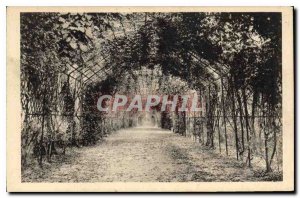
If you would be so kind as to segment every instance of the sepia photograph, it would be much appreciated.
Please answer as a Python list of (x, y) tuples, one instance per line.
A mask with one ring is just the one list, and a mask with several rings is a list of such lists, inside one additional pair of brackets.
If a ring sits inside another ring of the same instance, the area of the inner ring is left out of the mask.
[(293, 7), (147, 7), (8, 7), (7, 13), (8, 49), (7, 75), (8, 101), (7, 139), (8, 153), (8, 188), (14, 191), (108, 191), (156, 192), (259, 191), (294, 191), (294, 118)]

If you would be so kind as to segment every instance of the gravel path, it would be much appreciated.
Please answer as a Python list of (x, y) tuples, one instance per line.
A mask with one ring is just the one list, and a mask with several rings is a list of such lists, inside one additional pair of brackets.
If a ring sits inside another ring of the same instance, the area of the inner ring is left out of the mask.
[(206, 150), (198, 143), (194, 142), (188, 138), (180, 136), (169, 131), (156, 128), (147, 128), (133, 128), (116, 132), (108, 137), (103, 141), (94, 146), (79, 148), (72, 151), (71, 156), (62, 163), (52, 164), (42, 170), (28, 171), (23, 174), (23, 181), (28, 182), (129, 182), (153, 182), (157, 181), (164, 182), (197, 181), (256, 181), (261, 179), (253, 177), (253, 171), (245, 167), (239, 162), (232, 158), (220, 156), (216, 151)]

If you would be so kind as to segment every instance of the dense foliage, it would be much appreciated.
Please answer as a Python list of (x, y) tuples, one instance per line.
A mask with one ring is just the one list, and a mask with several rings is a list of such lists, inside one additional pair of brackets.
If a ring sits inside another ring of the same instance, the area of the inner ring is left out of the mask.
[[(95, 112), (95, 102), (97, 94), (128, 93), (132, 94), (141, 92), (141, 75), (147, 87), (151, 84), (151, 91), (175, 94), (192, 90), (199, 94), (205, 110), (201, 115), (171, 114), (164, 113), (161, 118), (162, 127), (171, 129), (183, 135), (190, 133), (201, 143), (211, 149), (217, 148), (228, 155), (234, 155), (229, 151), (234, 150), (236, 158), (251, 166), (253, 160), (264, 159), (267, 173), (275, 169), (274, 160), (277, 160), (277, 169), (281, 170), (281, 61), (281, 16), (277, 13), (123, 13), (22, 13), (21, 18), (21, 93), (24, 123), (22, 133), (22, 161), (24, 165), (33, 152), (42, 167), (44, 155), (50, 162), (52, 153), (61, 147), (64, 153), (67, 146), (77, 146), (93, 144), (110, 132), (120, 128), (134, 126), (136, 118), (131, 114), (121, 113), (112, 117)], [(154, 89), (152, 86), (154, 80), (157, 85)]]

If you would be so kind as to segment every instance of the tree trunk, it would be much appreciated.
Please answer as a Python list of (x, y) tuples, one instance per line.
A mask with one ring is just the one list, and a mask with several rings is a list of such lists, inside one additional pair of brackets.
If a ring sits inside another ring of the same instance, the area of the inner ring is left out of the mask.
[(219, 150), (220, 154), (221, 152), (221, 139), (220, 126), (220, 122), (219, 124), (220, 118), (220, 113), (218, 110), (217, 121), (218, 132), (218, 136)]
[(243, 111), (241, 98), (239, 92), (237, 88), (236, 92), (239, 106), (240, 116), (241, 133), (242, 150), (241, 153), (244, 153), (245, 149), (245, 141), (244, 132), (243, 117)]
[(232, 102), (231, 100), (232, 108), (232, 116), (234, 127), (235, 139), (236, 155), (237, 161), (239, 158), (239, 142), (237, 126), (236, 108), (235, 105), (235, 97), (234, 92), (235, 94), (234, 87), (233, 79), (231, 79), (231, 96)]
[(43, 156), (45, 153), (45, 148), (43, 144), (44, 138), (44, 128), (45, 116), (46, 112), (45, 110), (46, 106), (45, 102), (46, 104), (46, 87), (45, 85), (43, 96), (43, 104), (42, 117), (42, 121), (41, 134), (39, 148), (40, 153), (39, 158), (39, 166), (42, 167), (43, 167), (42, 160), (43, 162)]
[(223, 77), (221, 77), (221, 91), (222, 99), (221, 97), (222, 102), (223, 116), (224, 131), (225, 135), (225, 147), (226, 155), (228, 155), (228, 146), (227, 137), (226, 118), (225, 109), (224, 94), (224, 90)]
[(248, 166), (251, 167), (251, 155), (250, 140), (249, 123), (248, 116), (249, 118), (248, 113), (248, 108), (246, 95), (245, 88), (243, 88), (242, 91), (243, 100), (244, 104), (245, 119), (246, 125), (246, 131), (247, 141), (248, 157)]

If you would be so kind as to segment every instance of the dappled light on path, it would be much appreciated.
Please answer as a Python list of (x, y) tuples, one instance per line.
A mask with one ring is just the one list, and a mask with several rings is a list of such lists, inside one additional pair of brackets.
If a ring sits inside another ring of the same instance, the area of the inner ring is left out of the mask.
[(31, 182), (112, 182), (154, 182), (209, 181), (257, 181), (265, 178), (255, 178), (252, 170), (244, 167), (242, 164), (230, 158), (225, 158), (213, 151), (204, 149), (199, 143), (194, 142), (190, 139), (175, 134), (168, 130), (161, 129), (154, 126), (149, 125), (120, 130), (112, 134), (103, 141), (93, 146), (73, 149), (68, 163), (58, 164), (51, 166), (51, 170), (44, 169), (43, 171), (29, 172), (25, 172), (26, 176), (24, 181)]

